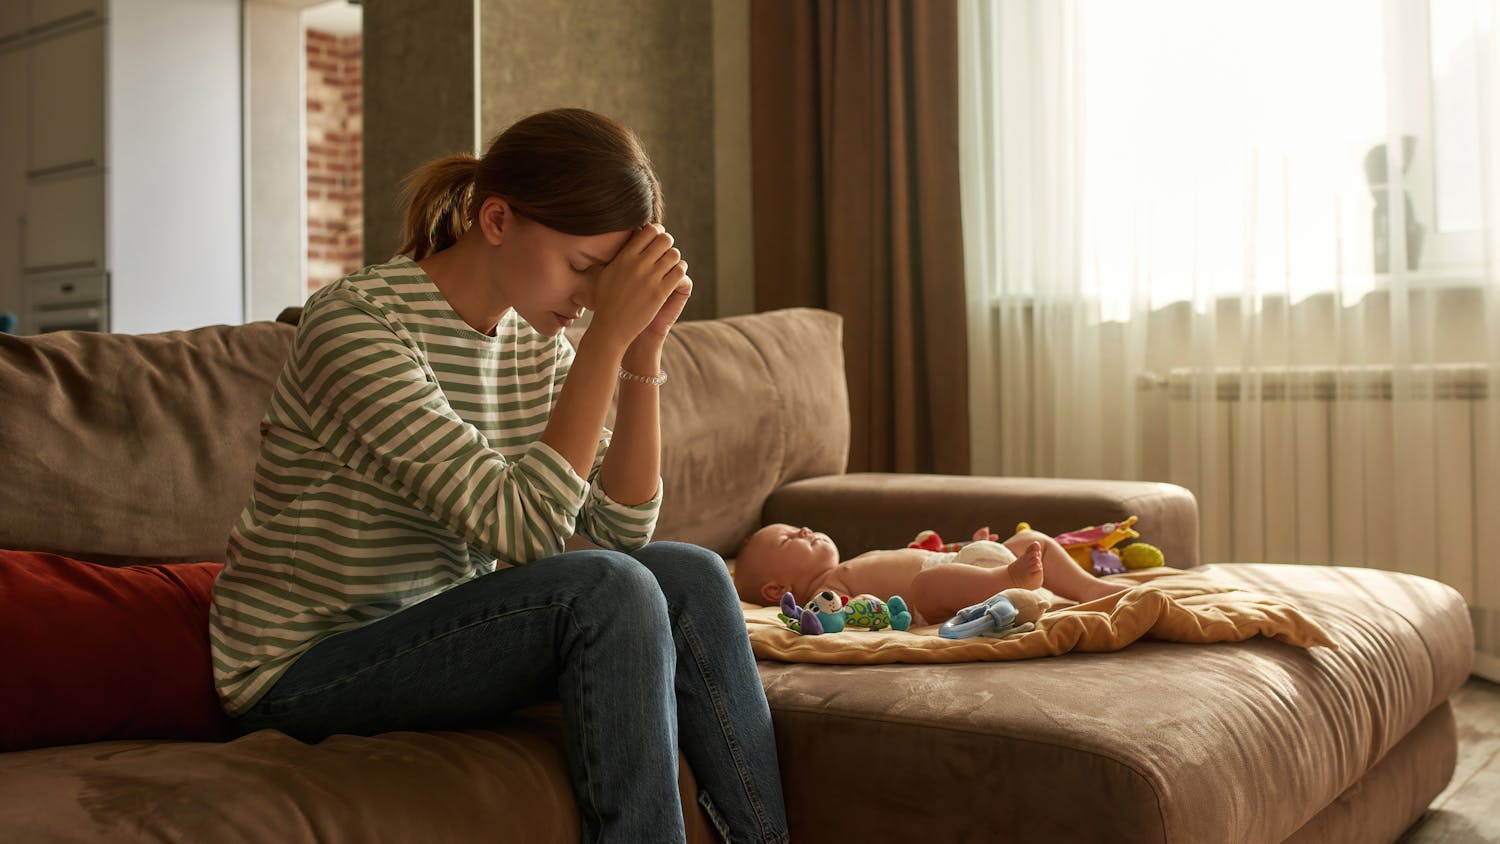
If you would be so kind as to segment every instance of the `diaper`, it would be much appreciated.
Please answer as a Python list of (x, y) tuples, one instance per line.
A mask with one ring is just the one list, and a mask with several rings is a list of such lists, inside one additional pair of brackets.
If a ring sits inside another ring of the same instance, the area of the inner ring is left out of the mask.
[(964, 564), (987, 568), (997, 568), (1007, 566), (1018, 558), (1004, 545), (993, 541), (981, 540), (967, 544), (957, 552), (934, 552), (927, 555), (922, 562), (922, 570), (926, 570), (935, 566), (953, 564)]

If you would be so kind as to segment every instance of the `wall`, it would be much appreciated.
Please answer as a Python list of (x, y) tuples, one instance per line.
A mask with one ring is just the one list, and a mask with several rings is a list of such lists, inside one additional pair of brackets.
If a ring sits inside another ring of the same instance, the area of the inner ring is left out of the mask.
[(363, 266), (361, 35), (339, 36), (311, 29), (306, 30), (307, 235), (307, 284), (309, 292)]
[(108, 264), (111, 270), (111, 329), (116, 332), (137, 333), (192, 328), (215, 323), (240, 323), (244, 318), (243, 276), (241, 90), (241, 12), (239, 0), (112, 0), (107, 51)]
[(753, 209), (751, 198), (749, 0), (713, 0), (713, 92), (715, 181), (716, 301), (719, 317), (754, 312)]
[[(8, 119), (0, 122), (0, 313), (11, 313), (18, 318), (23, 314), (22, 295), (22, 221), (25, 211), (28, 122), (24, 119)], [(27, 54), (23, 49), (0, 50), (0, 114), (25, 116), (28, 102)], [(22, 12), (20, 21), (13, 25), (16, 31), (25, 29), (24, 9), (11, 8), (5, 11), (12, 15)]]
[(244, 7), (245, 51), (244, 115), (247, 144), (245, 155), (246, 320), (273, 320), (284, 307), (299, 305), (305, 299), (304, 194), (304, 166), (302, 22), (300, 9), (265, 0), (247, 0)]

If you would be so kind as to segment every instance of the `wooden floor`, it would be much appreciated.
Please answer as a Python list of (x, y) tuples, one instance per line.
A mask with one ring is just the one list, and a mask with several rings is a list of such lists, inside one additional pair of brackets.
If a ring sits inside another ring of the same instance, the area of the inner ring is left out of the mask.
[(1472, 677), (1452, 698), (1460, 746), (1455, 772), (1449, 785), (1433, 802), (1427, 813), (1400, 838), (1400, 844), (1476, 844), (1500, 841), (1500, 685)]

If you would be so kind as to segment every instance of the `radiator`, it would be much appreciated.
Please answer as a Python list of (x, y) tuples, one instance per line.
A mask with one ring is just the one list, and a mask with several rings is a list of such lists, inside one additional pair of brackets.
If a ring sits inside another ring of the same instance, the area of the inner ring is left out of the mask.
[(1476, 363), (1394, 369), (1390, 367), (1229, 370), (1182, 369), (1142, 378), (1143, 454), (1152, 466), (1167, 465), (1169, 480), (1192, 489), (1199, 497), (1204, 562), (1228, 561), (1358, 565), (1413, 573), (1440, 580), (1459, 590), (1471, 606), (1480, 661), (1491, 661), (1489, 677), (1500, 665), (1500, 532), (1500, 462), (1490, 429), (1489, 369)]

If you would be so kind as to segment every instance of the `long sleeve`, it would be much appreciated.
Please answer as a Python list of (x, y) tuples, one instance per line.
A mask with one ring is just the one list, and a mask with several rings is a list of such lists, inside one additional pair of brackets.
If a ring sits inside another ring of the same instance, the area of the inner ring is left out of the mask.
[[(654, 533), (662, 498), (662, 485), (659, 478), (656, 495), (650, 500), (637, 505), (624, 505), (611, 499), (605, 491), (600, 480), (603, 459), (611, 444), (612, 432), (605, 427), (594, 457), (588, 480), (588, 492), (580, 512), (577, 524), (578, 530), (599, 546), (612, 549), (629, 551), (641, 547), (650, 541)], [(564, 336), (559, 344), (555, 384), (559, 390), (571, 366), (576, 351)]]
[(349, 291), (331, 291), (310, 301), (292, 351), (291, 370), (312, 437), (351, 471), (402, 493), (417, 508), (479, 550), (513, 563), (524, 563), (560, 552), (575, 528), (588, 486), (554, 450), (537, 440), (520, 458), (508, 462), (475, 427), (464, 421), (449, 404), (435, 377), (412, 347), (372, 304)]

